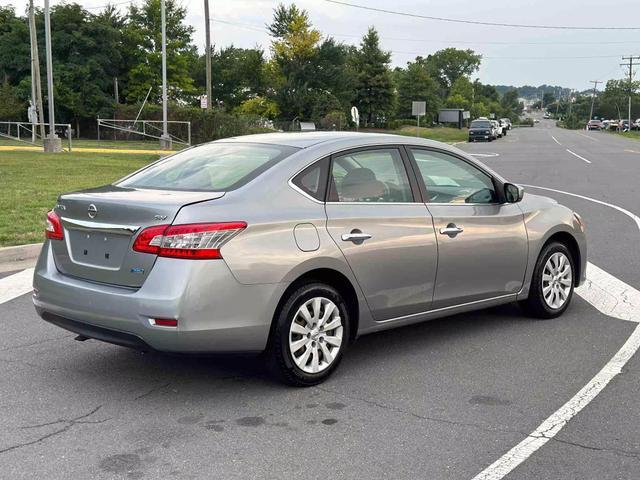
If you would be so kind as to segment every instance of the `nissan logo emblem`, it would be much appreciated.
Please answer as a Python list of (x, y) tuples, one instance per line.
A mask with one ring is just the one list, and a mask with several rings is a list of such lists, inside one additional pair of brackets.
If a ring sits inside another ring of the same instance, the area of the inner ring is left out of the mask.
[(88, 212), (88, 216), (93, 219), (94, 218), (96, 217), (98, 212), (97, 208), (94, 204), (90, 204), (87, 211)]

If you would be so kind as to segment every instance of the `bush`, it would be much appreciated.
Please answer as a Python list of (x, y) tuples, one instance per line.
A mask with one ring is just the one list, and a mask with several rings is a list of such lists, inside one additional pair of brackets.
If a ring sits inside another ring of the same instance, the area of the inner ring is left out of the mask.
[(341, 111), (336, 110), (328, 113), (322, 118), (321, 118), (319, 123), (321, 129), (326, 130), (343, 130), (347, 124), (347, 121), (345, 113)]
[[(201, 108), (170, 105), (168, 114), (169, 120), (191, 122), (191, 131), (192, 145), (227, 137), (272, 131), (261, 117), (254, 115), (239, 115), (213, 109), (210, 113)], [(116, 118), (125, 119), (135, 119), (139, 109), (140, 105), (119, 105), (116, 114)], [(140, 117), (147, 120), (162, 120), (162, 108), (157, 105), (146, 105)]]
[(415, 119), (395, 119), (389, 121), (387, 127), (388, 129), (395, 130), (400, 128), (404, 126), (417, 126), (417, 120)]

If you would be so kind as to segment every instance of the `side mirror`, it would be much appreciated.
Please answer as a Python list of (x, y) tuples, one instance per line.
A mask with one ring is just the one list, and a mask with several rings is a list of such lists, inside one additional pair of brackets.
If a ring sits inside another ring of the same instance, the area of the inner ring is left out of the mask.
[(504, 192), (507, 203), (515, 203), (519, 202), (523, 199), (524, 193), (524, 188), (518, 185), (510, 183), (506, 183), (504, 186)]

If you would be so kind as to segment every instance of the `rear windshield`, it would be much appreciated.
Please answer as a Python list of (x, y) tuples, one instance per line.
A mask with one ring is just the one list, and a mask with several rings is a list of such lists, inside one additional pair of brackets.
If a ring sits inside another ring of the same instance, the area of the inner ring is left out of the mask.
[(474, 128), (491, 128), (491, 124), (490, 121), (477, 121), (477, 120), (471, 122), (471, 127)]
[(293, 147), (274, 145), (239, 143), (212, 143), (199, 146), (180, 152), (150, 166), (116, 184), (121, 187), (193, 191), (228, 191), (238, 188), (252, 180), (278, 162), (292, 154), (299, 149)]

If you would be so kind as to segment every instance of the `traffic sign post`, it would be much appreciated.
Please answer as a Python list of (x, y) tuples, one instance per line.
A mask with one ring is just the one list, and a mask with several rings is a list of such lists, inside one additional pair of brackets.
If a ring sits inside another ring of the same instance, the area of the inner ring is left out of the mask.
[(416, 136), (419, 136), (420, 116), (425, 115), (426, 113), (426, 101), (412, 101), (412, 115), (417, 117), (417, 125)]

